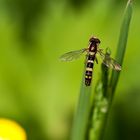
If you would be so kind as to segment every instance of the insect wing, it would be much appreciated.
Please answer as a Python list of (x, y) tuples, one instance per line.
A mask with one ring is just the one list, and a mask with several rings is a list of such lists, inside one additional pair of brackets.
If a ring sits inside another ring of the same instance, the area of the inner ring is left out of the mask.
[(110, 55), (106, 54), (103, 53), (102, 50), (98, 50), (98, 52), (103, 60), (103, 64), (110, 68), (115, 69), (113, 70), (120, 71), (121, 70), (121, 66), (120, 65), (117, 61), (110, 57)]
[(82, 54), (86, 51), (87, 51), (86, 47), (85, 49), (78, 50), (69, 52), (64, 54), (61, 56), (60, 55), (60, 60), (63, 61), (72, 61), (78, 59), (81, 55)]

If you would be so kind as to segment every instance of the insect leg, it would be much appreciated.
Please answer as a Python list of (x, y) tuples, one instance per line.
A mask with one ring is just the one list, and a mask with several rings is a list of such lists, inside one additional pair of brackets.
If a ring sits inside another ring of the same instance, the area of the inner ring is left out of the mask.
[(87, 64), (88, 56), (90, 55), (86, 54), (85, 58), (86, 56), (85, 61), (85, 66)]
[(98, 65), (98, 60), (96, 56), (95, 59), (95, 60)]

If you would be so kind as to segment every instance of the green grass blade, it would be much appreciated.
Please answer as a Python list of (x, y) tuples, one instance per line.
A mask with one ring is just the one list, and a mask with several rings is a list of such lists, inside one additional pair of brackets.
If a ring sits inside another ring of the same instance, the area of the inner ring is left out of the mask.
[[(106, 123), (108, 113), (109, 101), (109, 96), (107, 95), (109, 75), (109, 71), (107, 67), (102, 63), (101, 67), (102, 73), (101, 78), (96, 85), (95, 91), (95, 95), (94, 100), (92, 107), (93, 111), (91, 115), (92, 115), (92, 122), (90, 134), (90, 140), (102, 140), (103, 136)], [(106, 56), (107, 54), (109, 52), (106, 52)]]
[[(81, 89), (80, 92), (80, 96), (76, 114), (75, 115), (73, 127), (71, 140), (88, 140), (87, 134), (87, 130), (91, 130), (89, 128), (89, 121), (90, 123), (92, 118), (92, 127), (91, 131), (92, 135), (90, 138), (93, 140), (101, 140), (103, 137), (104, 129), (106, 124), (107, 118), (107, 114), (108, 114), (112, 99), (118, 80), (119, 76), (119, 72), (113, 71), (111, 76), (111, 80), (109, 80), (108, 78), (108, 74), (107, 70), (104, 74), (103, 70), (102, 71), (102, 79), (97, 85), (97, 89), (93, 105), (92, 106), (93, 111), (91, 111), (91, 102), (92, 96), (91, 91), (91, 87), (86, 87), (83, 81), (84, 81), (84, 76), (83, 76)], [(128, 2), (124, 13), (124, 17), (120, 31), (119, 41), (118, 44), (116, 58), (117, 62), (121, 64), (122, 65), (125, 52), (126, 48), (128, 34), (129, 28), (132, 12), (132, 1), (128, 0)], [(108, 82), (108, 79), (110, 84), (108, 88), (108, 83), (106, 86), (106, 82)], [(85, 74), (85, 70), (84, 68), (84, 72)], [(101, 68), (104, 69), (104, 67)], [(110, 88), (110, 86), (111, 87), (111, 91)], [(90, 113), (92, 112), (93, 114)]]
[[(115, 93), (115, 88), (116, 88), (119, 76), (120, 73), (113, 70), (111, 77), (111, 79), (108, 79), (109, 75), (109, 73), (105, 66), (102, 65), (102, 78), (97, 85), (95, 93), (94, 105), (93, 109), (92, 126), (90, 136), (90, 140), (102, 140), (104, 136), (104, 133), (108, 116), (108, 114), (110, 110), (111, 104), (113, 97), (114, 91)], [(116, 58), (117, 62), (121, 64), (122, 65), (125, 52), (126, 48), (128, 34), (129, 28), (130, 23), (132, 14), (132, 1), (128, 0), (126, 8), (124, 13), (124, 17), (120, 31), (120, 33), (118, 45), (117, 49)], [(108, 81), (109, 83), (111, 85), (108, 85)]]
[(86, 136), (88, 127), (89, 122), (89, 118), (91, 103), (91, 95), (92, 97), (91, 90), (91, 86), (86, 87), (84, 83), (85, 73), (85, 69), (84, 69), (82, 81), (80, 93), (80, 96), (78, 104), (76, 113), (74, 119), (73, 127), (72, 131), (71, 140), (86, 140), (87, 134)]
[[(125, 10), (124, 17), (120, 31), (120, 34), (118, 44), (117, 50), (116, 57), (117, 62), (122, 65), (125, 52), (126, 48), (128, 35), (129, 27), (131, 19), (132, 13), (132, 0), (128, 0), (128, 2)], [(111, 81), (111, 86), (110, 84), (112, 91), (113, 94), (114, 92), (115, 91), (119, 76), (120, 73), (115, 71), (112, 72)]]

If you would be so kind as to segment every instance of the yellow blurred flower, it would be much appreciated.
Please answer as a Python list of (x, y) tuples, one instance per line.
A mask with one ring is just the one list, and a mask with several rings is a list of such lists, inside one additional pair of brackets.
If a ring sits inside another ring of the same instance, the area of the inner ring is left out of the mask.
[(23, 128), (18, 124), (14, 121), (2, 118), (0, 118), (0, 140), (26, 140), (26, 134)]

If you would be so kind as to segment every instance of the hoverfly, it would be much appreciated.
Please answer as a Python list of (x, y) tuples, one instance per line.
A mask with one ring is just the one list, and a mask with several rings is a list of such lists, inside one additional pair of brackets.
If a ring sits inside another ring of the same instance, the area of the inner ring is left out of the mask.
[(85, 84), (86, 86), (90, 86), (91, 84), (93, 70), (94, 62), (95, 60), (98, 65), (98, 61), (96, 57), (96, 54), (99, 54), (101, 57), (103, 61), (103, 64), (107, 66), (109, 68), (111, 68), (117, 71), (120, 71), (121, 70), (121, 66), (112, 58), (110, 56), (103, 53), (103, 50), (98, 47), (100, 43), (100, 40), (99, 39), (95, 37), (91, 37), (89, 40), (89, 44), (90, 43), (88, 48), (85, 48), (80, 50), (72, 51), (64, 54), (59, 58), (63, 61), (71, 61), (77, 59), (85, 52), (87, 53), (86, 56), (87, 56), (86, 59), (86, 63), (85, 80)]

